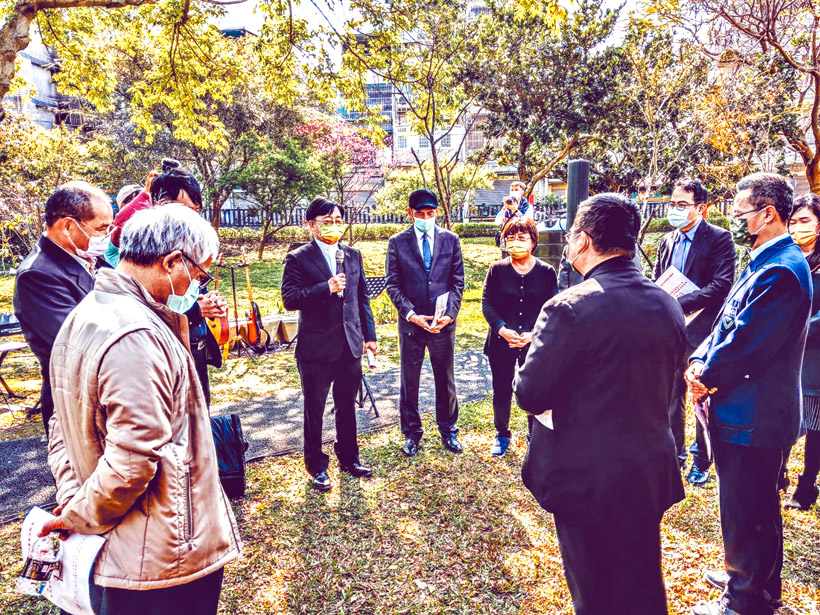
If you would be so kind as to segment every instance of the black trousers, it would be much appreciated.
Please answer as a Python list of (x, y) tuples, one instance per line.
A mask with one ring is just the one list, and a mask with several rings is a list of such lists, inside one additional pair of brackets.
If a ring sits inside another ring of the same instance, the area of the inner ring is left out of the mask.
[(41, 415), (44, 426), (46, 438), (48, 441), (49, 431), (49, 423), (54, 411), (54, 405), (50, 381), (49, 366), (46, 364), (44, 368), (41, 364), (41, 379), (42, 377), (40, 399), (39, 400)]
[[(515, 373), (516, 365), (523, 365), (530, 345), (523, 348), (510, 349), (504, 341), (504, 345), (494, 343), (488, 349), (487, 355), (492, 377), (494, 425), (498, 438), (511, 438), (511, 433), (509, 426), (513, 393), (513, 381)], [(529, 429), (531, 433), (533, 415), (527, 415)]]
[(204, 577), (188, 583), (171, 587), (149, 590), (130, 590), (115, 588), (102, 587), (92, 583), (90, 587), (90, 596), (92, 608), (97, 615), (179, 615), (183, 613), (202, 615), (213, 615), (217, 613), (223, 578), (223, 568)]
[(780, 599), (782, 590), (781, 573), (783, 562), (783, 537), (780, 499), (777, 485), (779, 473), (785, 452), (779, 449), (750, 447), (721, 442), (712, 442), (719, 482), (719, 499), (726, 568), (730, 578), (722, 599), (726, 605), (744, 615), (771, 615), (772, 611), (766, 598)]
[(435, 334), (420, 329), (409, 333), (400, 333), (399, 343), (400, 347), (401, 380), (400, 387), (400, 420), (402, 433), (407, 437), (419, 441), (423, 435), (423, 431), (418, 402), (421, 370), (426, 349), (429, 353), (435, 387), (435, 401), (436, 419), (439, 431), (442, 436), (457, 434), (458, 404), (455, 385), (454, 368), (455, 328)]
[(592, 521), (556, 515), (555, 522), (565, 573), (576, 615), (664, 615), (668, 613), (661, 567), (660, 517), (631, 510), (627, 511), (612, 511), (608, 519)]
[(304, 402), (304, 458), (307, 471), (314, 476), (328, 469), (329, 457), (322, 449), (323, 418), (327, 397), (331, 387), (335, 410), (336, 439), (334, 447), (337, 458), (342, 466), (348, 466), (359, 462), (359, 455), (355, 407), (355, 399), (362, 379), (361, 358), (354, 358), (349, 348), (345, 347), (340, 357), (333, 362), (323, 363), (301, 360), (296, 360), (301, 379), (301, 385)]
[[(708, 457), (705, 432), (700, 422), (696, 420), (696, 438), (687, 452), (685, 441), (686, 402), (687, 386), (684, 377), (685, 368), (689, 365), (684, 365), (676, 374), (674, 379), (669, 411), (670, 424), (678, 454), (679, 464), (683, 468), (689, 453), (693, 458), (693, 464), (703, 472), (711, 466), (712, 460)], [(688, 357), (697, 349), (688, 345), (685, 356)]]

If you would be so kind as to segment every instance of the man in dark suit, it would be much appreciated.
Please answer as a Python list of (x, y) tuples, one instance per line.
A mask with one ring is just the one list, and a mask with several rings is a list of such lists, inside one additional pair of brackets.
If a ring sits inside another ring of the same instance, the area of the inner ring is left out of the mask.
[[(732, 285), (736, 253), (730, 232), (708, 223), (703, 217), (707, 208), (708, 192), (698, 179), (682, 178), (676, 182), (668, 208), (667, 219), (678, 229), (667, 234), (660, 241), (654, 272), (656, 281), (671, 265), (675, 267), (701, 289), (682, 296), (678, 300), (687, 317), (691, 317), (686, 328), (688, 345), (682, 365), (676, 378), (669, 410), (671, 425), (682, 468), (688, 455), (685, 446), (685, 400), (687, 388), (683, 375), (688, 363), (688, 358), (710, 333), (712, 324)], [(702, 425), (696, 421), (696, 438), (689, 451), (694, 459), (686, 480), (695, 486), (707, 483), (711, 463)]]
[(325, 198), (316, 198), (307, 208), (305, 217), (314, 239), (286, 256), (281, 288), (284, 305), (287, 310), (299, 310), (299, 326), (295, 354), (300, 375), (304, 404), (304, 458), (307, 471), (313, 476), (312, 487), (326, 492), (331, 486), (327, 472), (329, 457), (322, 451), (322, 434), (323, 416), (328, 393), (332, 384), (335, 409), (336, 440), (334, 448), (342, 471), (356, 477), (370, 477), (373, 470), (360, 464), (354, 401), (362, 379), (361, 357), (366, 350), (377, 352), (375, 327), (365, 286), (363, 261), (359, 251), (338, 243), (344, 231), (343, 208)]
[(520, 407), (540, 420), (534, 421), (531, 442), (522, 469), (523, 482), (543, 508), (553, 513), (567, 580), (577, 615), (665, 615), (667, 608), (661, 565), (660, 524), (664, 511), (685, 497), (667, 412), (674, 377), (686, 344), (683, 312), (676, 300), (645, 277), (633, 261), (640, 220), (638, 208), (626, 198), (612, 193), (597, 195), (582, 203), (568, 237), (568, 259), (585, 280), (545, 303), (532, 334), (532, 347), (515, 381), (515, 392)]
[(711, 572), (705, 577), (708, 582), (725, 590), (721, 599), (692, 609), (696, 615), (770, 615), (780, 600), (783, 541), (778, 481), (781, 464), (797, 437), (801, 421), (801, 372), (812, 299), (811, 275), (805, 258), (786, 230), (793, 206), (793, 191), (786, 179), (771, 173), (756, 173), (742, 179), (738, 184), (731, 221), (734, 242), (752, 248), (751, 261), (729, 293), (711, 334), (692, 355), (686, 377), (693, 400), (709, 399), (709, 429), (718, 477), (721, 518), (727, 574)]
[(100, 257), (105, 253), (113, 212), (109, 198), (99, 189), (84, 182), (75, 181), (63, 185), (46, 201), (44, 214), (46, 229), (42, 237), (17, 270), (15, 290), (13, 299), (15, 314), (19, 321), (25, 338), (40, 363), (42, 379), (40, 405), (44, 425), (47, 435), (49, 420), (53, 413), (53, 405), (49, 374), (49, 362), (54, 339), (69, 313), (93, 288), (96, 268), (109, 265)]
[[(418, 402), (421, 369), (426, 350), (429, 351), (435, 386), (436, 420), (444, 448), (455, 453), (461, 453), (463, 449), (457, 438), (458, 405), (454, 378), (454, 357), (456, 318), (460, 307), (465, 283), (463, 262), (458, 235), (436, 226), (435, 219), (438, 209), (437, 196), (429, 190), (421, 189), (411, 193), (407, 211), (414, 226), (389, 238), (386, 265), (387, 291), (398, 312), (398, 324), (401, 371), (400, 396), (400, 422), (405, 441), (401, 450), (408, 458), (416, 455), (423, 431)], [(437, 298), (449, 292), (442, 318), (435, 319)]]

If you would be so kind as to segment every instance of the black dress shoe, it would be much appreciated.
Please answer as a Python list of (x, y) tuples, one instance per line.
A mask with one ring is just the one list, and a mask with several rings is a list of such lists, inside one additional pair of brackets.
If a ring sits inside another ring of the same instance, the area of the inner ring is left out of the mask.
[(442, 436), (442, 442), (445, 448), (451, 452), (456, 453), (463, 453), (463, 447), (457, 439), (455, 434), (451, 434), (447, 436)]
[(346, 473), (356, 478), (371, 477), (373, 473), (371, 468), (364, 466), (359, 463), (354, 463), (347, 466), (341, 466), (341, 470)]
[(416, 455), (418, 451), (418, 442), (411, 438), (407, 438), (404, 444), (401, 449), (404, 455), (408, 457), (412, 457)]
[(739, 613), (724, 605), (720, 599), (717, 599), (694, 607), (690, 610), (692, 615), (740, 615)]
[(314, 477), (311, 484), (313, 488), (319, 491), (329, 491), (331, 488), (331, 483), (327, 472), (321, 472)]
[(804, 480), (802, 475), (796, 489), (790, 498), (783, 504), (784, 508), (801, 510), (805, 511), (810, 509), (815, 502), (820, 494), (820, 490), (816, 485), (812, 484), (807, 485), (808, 481)]
[(708, 482), (710, 473), (709, 469), (703, 470), (699, 469), (696, 465), (693, 464), (686, 478), (687, 482), (696, 486), (703, 486)]
[[(729, 578), (728, 572), (724, 570), (717, 570), (713, 571), (708, 571), (704, 574), (704, 578), (708, 584), (717, 589), (725, 591)], [(781, 600), (772, 598), (768, 592), (764, 589), (764, 596), (772, 610), (776, 610), (782, 606)], [(734, 613), (730, 608), (727, 613)]]

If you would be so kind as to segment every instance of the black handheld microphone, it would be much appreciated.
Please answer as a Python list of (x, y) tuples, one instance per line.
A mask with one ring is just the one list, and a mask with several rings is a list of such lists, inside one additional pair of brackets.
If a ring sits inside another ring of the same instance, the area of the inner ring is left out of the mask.
[[(344, 254), (343, 250), (337, 249), (335, 256), (336, 268), (336, 274), (344, 274)], [(344, 290), (341, 290), (336, 293), (339, 298), (343, 298), (344, 294)]]

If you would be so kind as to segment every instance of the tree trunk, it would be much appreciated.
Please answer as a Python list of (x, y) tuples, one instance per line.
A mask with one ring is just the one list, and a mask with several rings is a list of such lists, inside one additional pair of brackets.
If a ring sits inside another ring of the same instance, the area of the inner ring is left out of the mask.
[(222, 198), (219, 194), (212, 202), (212, 219), (211, 224), (214, 229), (218, 232), (220, 228), (221, 218), (221, 209), (227, 199), (228, 198)]
[(268, 238), (268, 230), (270, 226), (270, 217), (268, 217), (261, 232), (257, 255), (259, 260), (262, 260), (264, 248), (265, 249)]
[[(30, 26), (37, 13), (35, 6), (24, 1), (16, 4), (8, 20), (0, 29), (0, 100), (8, 93), (11, 82), (15, 74), (17, 53), (27, 47), (30, 41), (29, 34)], [(5, 111), (0, 102), (0, 122), (5, 118)]]
[(820, 157), (816, 156), (806, 164), (806, 176), (809, 186), (811, 192), (816, 194), (820, 192)]

